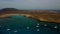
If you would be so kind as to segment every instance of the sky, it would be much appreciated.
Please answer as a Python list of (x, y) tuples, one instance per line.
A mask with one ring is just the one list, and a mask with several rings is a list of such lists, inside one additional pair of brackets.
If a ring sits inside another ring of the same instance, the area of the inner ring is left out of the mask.
[(51, 9), (56, 10), (60, 10), (60, 0), (0, 0), (0, 9), (5, 8), (10, 8), (23, 9)]

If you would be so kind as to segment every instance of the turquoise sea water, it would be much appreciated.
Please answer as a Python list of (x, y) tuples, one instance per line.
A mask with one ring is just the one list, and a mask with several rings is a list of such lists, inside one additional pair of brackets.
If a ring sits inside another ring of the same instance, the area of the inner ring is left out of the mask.
[(60, 24), (49, 22), (38, 21), (38, 20), (32, 18), (26, 17), (22, 15), (13, 15), (15, 16), (11, 16), (4, 18), (0, 18), (0, 34), (60, 34)]

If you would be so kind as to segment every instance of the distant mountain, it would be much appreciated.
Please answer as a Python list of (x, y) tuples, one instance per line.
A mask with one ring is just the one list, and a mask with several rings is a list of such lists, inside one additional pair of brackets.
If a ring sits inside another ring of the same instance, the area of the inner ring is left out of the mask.
[[(21, 10), (14, 8), (2, 8), (4, 9), (0, 9), (0, 14), (1, 12), (10, 11), (28, 11), (28, 10)], [(29, 10), (29, 12), (30, 11), (32, 10)]]
[[(0, 12), (9, 11), (29, 11), (27, 10), (21, 10), (14, 8), (2, 8), (4, 9), (0, 9)], [(49, 11), (56, 12), (60, 12), (60, 10), (46, 10)], [(36, 9), (31, 9), (33, 10), (28, 10), (30, 11), (35, 10), (33, 11), (38, 11), (36, 10), (41, 11), (38, 9), (34, 10)], [(45, 9), (44, 11), (46, 11)]]
[(19, 9), (11, 8), (4, 8), (0, 10), (3, 11), (15, 11)]

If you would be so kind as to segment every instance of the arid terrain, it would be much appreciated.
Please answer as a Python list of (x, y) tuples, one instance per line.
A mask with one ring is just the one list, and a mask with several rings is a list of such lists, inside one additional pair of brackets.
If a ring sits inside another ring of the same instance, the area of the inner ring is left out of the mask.
[(29, 15), (29, 17), (35, 18), (42, 21), (55, 22), (60, 23), (60, 13), (58, 12), (47, 10), (30, 10), (32, 11), (28, 10), (8, 10), (6, 11), (0, 12), (0, 18), (5, 18), (3, 17), (9, 16), (15, 14), (25, 14), (26, 16)]

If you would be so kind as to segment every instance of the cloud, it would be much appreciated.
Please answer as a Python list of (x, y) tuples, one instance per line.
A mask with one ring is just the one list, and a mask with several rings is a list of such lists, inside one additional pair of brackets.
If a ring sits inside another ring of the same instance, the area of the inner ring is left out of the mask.
[(60, 0), (2, 0), (4, 1), (0, 0), (0, 9), (3, 8), (9, 8), (7, 7), (11, 8), (24, 9), (39, 9), (37, 8), (42, 9), (60, 9)]
[(14, 1), (12, 0), (0, 0), (1, 1)]

